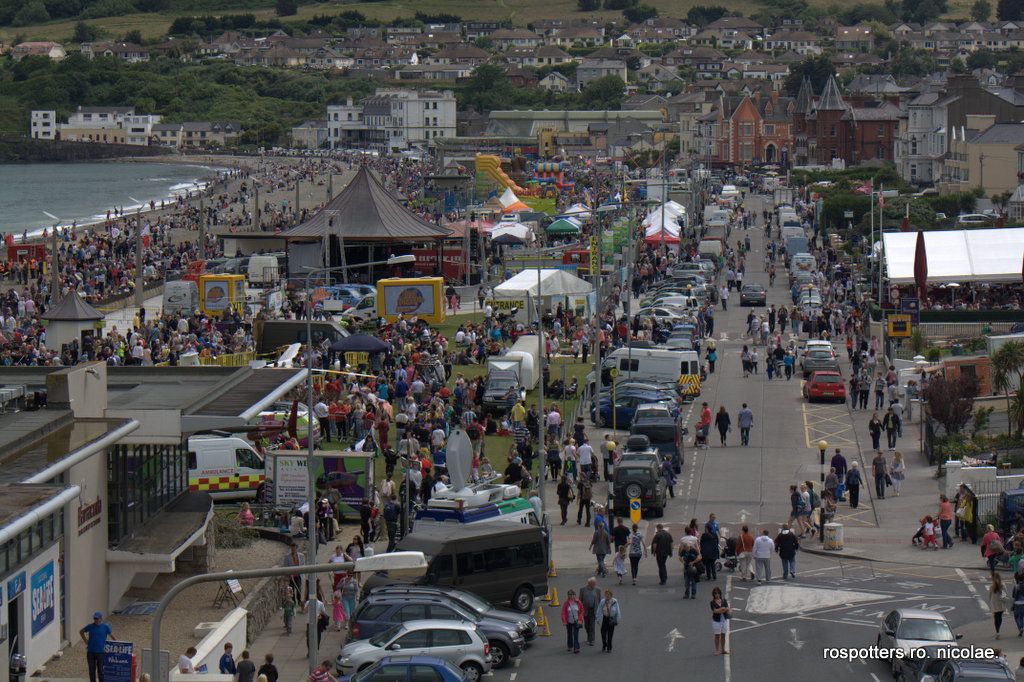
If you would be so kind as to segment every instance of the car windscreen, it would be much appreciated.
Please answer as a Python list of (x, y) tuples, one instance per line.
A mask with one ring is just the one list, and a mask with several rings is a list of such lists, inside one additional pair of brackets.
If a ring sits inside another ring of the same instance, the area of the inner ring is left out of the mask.
[(806, 354), (809, 359), (818, 360), (829, 360), (833, 357), (831, 352), (826, 350), (812, 350)]
[(388, 643), (398, 633), (402, 626), (400, 625), (394, 625), (373, 637), (368, 640), (370, 644), (376, 647), (382, 647)]
[(836, 375), (822, 375), (816, 377), (813, 379), (814, 383), (820, 384), (824, 383), (833, 384), (843, 383), (841, 377)]
[(954, 641), (955, 637), (949, 627), (948, 623), (944, 620), (916, 618), (902, 619), (898, 628), (897, 639), (928, 641)]
[(488, 390), (506, 390), (516, 385), (515, 381), (511, 379), (498, 378), (494, 378), (488, 381), (487, 386)]

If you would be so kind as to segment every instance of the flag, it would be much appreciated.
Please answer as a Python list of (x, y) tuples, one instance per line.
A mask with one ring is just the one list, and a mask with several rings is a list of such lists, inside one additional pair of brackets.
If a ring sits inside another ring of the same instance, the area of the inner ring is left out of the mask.
[(901, 224), (900, 231), (902, 232), (906, 232), (910, 231), (909, 212), (909, 203), (907, 203), (905, 207), (905, 216)]
[(865, 183), (860, 186), (855, 188), (853, 191), (854, 194), (868, 195), (873, 192), (873, 178), (869, 178)]

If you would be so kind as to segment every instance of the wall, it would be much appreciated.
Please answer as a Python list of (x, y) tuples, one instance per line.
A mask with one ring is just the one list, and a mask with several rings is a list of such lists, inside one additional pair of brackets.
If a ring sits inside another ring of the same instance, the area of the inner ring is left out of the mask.
[(1015, 145), (1011, 143), (1003, 144), (976, 144), (968, 142), (967, 146), (970, 186), (982, 186), (988, 196), (1006, 191), (1013, 192), (1018, 187), (1017, 169), (1018, 165)]
[(280, 584), (277, 578), (268, 577), (259, 581), (253, 589), (240, 604), (240, 608), (247, 610), (247, 635), (250, 643), (278, 616), (280, 607)]
[[(18, 598), (20, 605), (20, 617), (19, 632), (23, 643), (20, 650), (27, 655), (27, 668), (30, 675), (44, 665), (60, 648), (61, 643), (60, 612), (61, 599), (60, 590), (60, 573), (58, 543), (54, 543), (48, 550), (36, 557), (27, 565), (6, 576), (2, 584), (4, 603), (3, 613), (7, 613), (7, 587), (12, 578), (24, 572), (25, 582), (25, 590)], [(53, 589), (52, 620), (33, 637), (32, 632), (32, 589), (33, 577), (48, 564), (53, 567)]]
[[(240, 658), (242, 650), (246, 648), (247, 622), (247, 612), (241, 608), (234, 608), (220, 622), (218, 626), (204, 637), (197, 646), (197, 654), (192, 660), (197, 671), (203, 664), (207, 666), (208, 672), (219, 673), (218, 662), (224, 651), (224, 643), (231, 643), (236, 660)], [(171, 671), (170, 678), (171, 682), (185, 682), (185, 678), (191, 678), (179, 674), (175, 665)], [(172, 665), (176, 664), (176, 660), (172, 655)], [(209, 678), (204, 676), (204, 680)]]
[(143, 157), (169, 154), (172, 150), (160, 147), (147, 147), (132, 145), (107, 145), (103, 144), (45, 140), (34, 140), (27, 137), (7, 136), (0, 138), (0, 163), (24, 162), (65, 162), (130, 157)]

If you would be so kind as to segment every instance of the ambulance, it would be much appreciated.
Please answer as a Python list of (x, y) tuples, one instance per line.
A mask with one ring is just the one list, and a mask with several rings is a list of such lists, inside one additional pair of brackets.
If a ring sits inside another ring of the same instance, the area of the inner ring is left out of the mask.
[(244, 438), (212, 435), (202, 435), (188, 438), (188, 475), (189, 491), (207, 491), (216, 500), (256, 499), (262, 491), (267, 481), (266, 461)]

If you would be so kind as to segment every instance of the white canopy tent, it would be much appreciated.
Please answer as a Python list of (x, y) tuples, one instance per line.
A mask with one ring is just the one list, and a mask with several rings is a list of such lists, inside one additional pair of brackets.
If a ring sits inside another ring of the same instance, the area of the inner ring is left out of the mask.
[(576, 203), (569, 207), (562, 215), (565, 216), (570, 216), (585, 220), (591, 218), (591, 212), (588, 207), (580, 203)]
[[(1021, 282), (1024, 265), (1024, 228), (995, 228), (987, 229), (939, 231), (927, 231), (924, 235), (929, 285), (953, 282), (987, 282), (998, 283)], [(891, 284), (897, 285), (914, 283), (914, 266), (917, 232), (889, 232), (883, 234), (884, 254), (887, 275)]]
[(490, 236), (494, 239), (507, 234), (528, 242), (532, 240), (533, 236), (532, 229), (528, 226), (524, 224), (516, 222), (503, 222), (497, 224), (490, 232)]
[(542, 308), (552, 308), (561, 300), (567, 306), (576, 307), (585, 299), (588, 311), (592, 307), (590, 299), (594, 288), (591, 284), (567, 271), (557, 269), (541, 268), (539, 277), (537, 268), (523, 270), (504, 282), (494, 287), (493, 296), (499, 307), (503, 307), (502, 302), (507, 301), (527, 316), (526, 320), (534, 320), (533, 304), (539, 291), (545, 302)]

